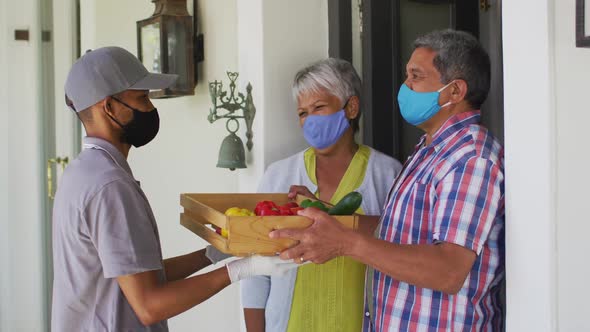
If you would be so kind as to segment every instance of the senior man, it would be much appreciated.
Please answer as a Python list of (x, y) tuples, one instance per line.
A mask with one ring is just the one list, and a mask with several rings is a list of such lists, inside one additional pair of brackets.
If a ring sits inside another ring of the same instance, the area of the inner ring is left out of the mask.
[(397, 94), (401, 115), (408, 122), (426, 132), (392, 186), (374, 237), (345, 229), (327, 214), (314, 209), (307, 209), (299, 213), (314, 220), (312, 226), (304, 230), (278, 230), (269, 235), (274, 238), (288, 237), (301, 241), (298, 245), (283, 252), (281, 257), (322, 263), (338, 256), (349, 256), (372, 267), (367, 279), (364, 331), (498, 331), (502, 329), (501, 286), (504, 275), (504, 182), (503, 147), (480, 123), (480, 108), (488, 93), (490, 82), (490, 63), (488, 55), (475, 38), (464, 32), (446, 30), (433, 32), (414, 41), (414, 50), (406, 67), (407, 78)]

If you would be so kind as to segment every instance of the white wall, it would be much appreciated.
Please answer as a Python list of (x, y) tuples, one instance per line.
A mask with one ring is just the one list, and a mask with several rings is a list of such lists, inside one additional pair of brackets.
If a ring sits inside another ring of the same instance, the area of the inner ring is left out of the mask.
[[(529, 0), (517, 2), (504, 2), (503, 20), (504, 28), (506, 162), (507, 224), (507, 271), (508, 331), (590, 331), (590, 323), (588, 319), (590, 290), (586, 287), (590, 268), (587, 258), (590, 248), (587, 236), (590, 232), (590, 217), (588, 213), (590, 178), (586, 176), (590, 159), (586, 142), (590, 113), (587, 99), (590, 73), (590, 48), (575, 48), (575, 2), (556, 0)], [(525, 25), (522, 20), (522, 12), (528, 13)]]
[(292, 97), (291, 90), (292, 81), (296, 72), (303, 67), (328, 55), (328, 44), (327, 1), (309, 0), (290, 1), (286, 0), (239, 0), (238, 5), (238, 22), (239, 66), (242, 82), (249, 81), (253, 84), (253, 90), (257, 111), (254, 127), (254, 149), (248, 160), (248, 169), (240, 173), (240, 192), (252, 192), (256, 190), (257, 183), (267, 166), (271, 163), (300, 151), (306, 147), (298, 121), (295, 102)]
[[(140, 149), (132, 149), (129, 160), (135, 176), (140, 181), (154, 211), (158, 223), (164, 256), (168, 257), (186, 253), (204, 247), (205, 243), (179, 224), (179, 194), (185, 192), (236, 192), (238, 188), (237, 173), (215, 167), (221, 142), (226, 135), (223, 123), (210, 124), (207, 120), (210, 104), (207, 82), (217, 79), (226, 80), (225, 70), (237, 70), (236, 9), (236, 0), (218, 0), (214, 1), (199, 1), (200, 24), (205, 40), (205, 61), (200, 68), (200, 77), (194, 96), (153, 101), (158, 108), (161, 119), (161, 129), (155, 141)], [(135, 21), (149, 17), (153, 12), (153, 4), (144, 0), (84, 0), (82, 4), (82, 50), (110, 45), (122, 46), (137, 55)], [(239, 320), (238, 286), (231, 286), (207, 302), (169, 321), (171, 331), (187, 331), (197, 328), (204, 330), (236, 331)]]
[[(0, 176), (2, 189), (0, 205), (1, 214), (0, 233), (0, 256), (1, 272), (0, 283), (0, 331), (40, 331), (44, 329), (43, 312), (43, 261), (44, 255), (42, 227), (42, 182), (44, 178), (40, 149), (40, 77), (39, 58), (40, 32), (37, 2), (32, 0), (23, 0), (18, 2), (0, 1), (0, 70), (1, 74), (0, 89), (0, 99), (3, 103), (0, 107), (0, 130), (4, 135), (2, 141)], [(14, 41), (14, 29), (30, 29), (30, 42)]]
[[(8, 145), (8, 125), (7, 121), (0, 121), (0, 132), (2, 135), (0, 138), (0, 155), (5, 156), (0, 161), (0, 258), (0, 263), (4, 264), (10, 261), (9, 250), (9, 237), (6, 231), (9, 227), (8, 218), (8, 189)], [(5, 47), (7, 42), (8, 32), (6, 24), (6, 2), (0, 0), (0, 71), (4, 72), (7, 67)], [(9, 327), (6, 314), (9, 309), (7, 300), (0, 300), (0, 331), (6, 331)], [(3, 270), (0, 274), (0, 299), (8, 299), (9, 279), (8, 273)], [(7, 96), (7, 80), (3, 78), (0, 82), (0, 100), (6, 100)], [(4, 107), (0, 107), (0, 116), (5, 117), (8, 110)]]
[(265, 105), (264, 132), (267, 155), (265, 157), (265, 165), (291, 155), (307, 146), (303, 138), (298, 120), (295, 102), (292, 98), (291, 87), (294, 75), (298, 70), (312, 62), (325, 58), (328, 54), (328, 38), (327, 1), (309, 0), (299, 0), (295, 3), (289, 0), (271, 1), (265, 0), (263, 4), (264, 23), (263, 32), (264, 48), (266, 52), (264, 56), (264, 95)]
[(590, 178), (587, 174), (590, 167), (590, 149), (588, 145), (588, 124), (590, 124), (590, 104), (588, 99), (590, 84), (590, 48), (576, 48), (574, 24), (575, 20), (575, 1), (567, 1), (555, 0), (553, 6), (555, 18), (554, 30), (555, 46), (555, 72), (554, 81), (555, 91), (557, 160), (556, 164), (557, 220), (557, 287), (558, 321), (559, 331), (590, 331), (590, 321), (587, 317), (590, 313), (590, 288), (586, 287), (590, 274), (590, 265), (588, 257), (590, 246), (588, 239), (590, 232), (590, 214), (588, 209), (590, 196)]
[[(507, 331), (556, 331), (556, 298), (555, 181), (555, 124), (553, 46), (553, 18), (550, 6), (554, 0), (524, 0), (503, 2), (504, 105), (505, 119), (506, 213)], [(527, 20), (523, 21), (523, 13), (527, 13)], [(568, 25), (573, 27), (573, 21)]]

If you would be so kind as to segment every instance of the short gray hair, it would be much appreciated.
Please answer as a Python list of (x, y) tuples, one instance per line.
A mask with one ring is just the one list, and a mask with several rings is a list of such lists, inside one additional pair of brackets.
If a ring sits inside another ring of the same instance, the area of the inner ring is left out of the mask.
[(413, 44), (414, 48), (427, 48), (437, 52), (433, 62), (434, 65), (441, 75), (441, 83), (446, 84), (456, 79), (463, 79), (467, 84), (468, 90), (465, 98), (474, 109), (479, 109), (487, 97), (490, 87), (490, 81), (491, 73), (489, 56), (475, 37), (466, 32), (447, 29), (448, 30), (435, 31), (416, 39)]
[[(351, 96), (357, 96), (360, 104), (361, 92), (362, 85), (360, 77), (352, 65), (347, 61), (335, 58), (328, 58), (316, 62), (300, 70), (295, 76), (292, 88), (293, 99), (297, 100), (302, 94), (311, 93), (319, 93), (326, 92), (339, 98), (342, 104), (347, 102)], [(357, 117), (351, 121), (351, 125), (354, 131), (358, 131), (361, 112), (359, 107), (359, 113)]]

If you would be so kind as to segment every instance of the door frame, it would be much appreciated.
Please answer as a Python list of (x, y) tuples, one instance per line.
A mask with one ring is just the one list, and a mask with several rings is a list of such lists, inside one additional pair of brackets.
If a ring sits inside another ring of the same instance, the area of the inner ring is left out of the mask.
[(352, 63), (352, 6), (350, 0), (328, 0), (328, 37), (329, 41), (328, 46), (328, 56), (342, 59)]
[[(39, 9), (40, 33), (38, 61), (40, 70), (39, 75), (40, 80), (39, 87), (40, 96), (38, 108), (40, 125), (39, 126), (41, 142), (40, 146), (41, 162), (40, 169), (41, 175), (51, 171), (46, 168), (46, 161), (55, 156), (55, 136), (56, 130), (55, 126), (54, 73), (54, 53), (53, 42), (55, 35), (53, 28), (53, 0), (36, 0)], [(42, 214), (42, 248), (44, 248), (42, 260), (44, 265), (43, 270), (44, 277), (42, 278), (43, 286), (43, 321), (47, 332), (51, 329), (52, 273), (51, 211), (53, 206), (47, 196), (48, 182), (42, 180), (48, 177), (41, 177), (42, 181), (40, 188), (42, 189), (41, 196)], [(54, 179), (56, 172), (51, 172)]]
[[(80, 23), (79, 0), (38, 0), (41, 11), (41, 24), (49, 40), (44, 40), (39, 56), (43, 70), (41, 74), (43, 84), (41, 88), (43, 101), (40, 107), (41, 113), (40, 118), (43, 125), (40, 126), (42, 141), (42, 166), (42, 173), (51, 172), (53, 180), (53, 192), (57, 189), (62, 172), (61, 166), (54, 164), (52, 168), (48, 169), (47, 159), (59, 157), (67, 157), (71, 160), (80, 152), (81, 144), (81, 127), (77, 118), (64, 103), (64, 92), (63, 88), (68, 71), (80, 54)], [(44, 270), (44, 312), (47, 332), (51, 330), (51, 311), (53, 278), (52, 235), (52, 216), (53, 202), (48, 196), (48, 187), (47, 176), (42, 177), (44, 220), (43, 226)]]

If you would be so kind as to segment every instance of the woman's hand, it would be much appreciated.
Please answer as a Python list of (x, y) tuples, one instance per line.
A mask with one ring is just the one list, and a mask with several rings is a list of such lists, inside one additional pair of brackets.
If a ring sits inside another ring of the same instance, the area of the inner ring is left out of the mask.
[(312, 198), (316, 198), (313, 193), (312, 194), (306, 186), (296, 185), (292, 185), (289, 190), (288, 197), (290, 199), (295, 199), (297, 195), (300, 195)]

